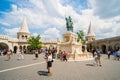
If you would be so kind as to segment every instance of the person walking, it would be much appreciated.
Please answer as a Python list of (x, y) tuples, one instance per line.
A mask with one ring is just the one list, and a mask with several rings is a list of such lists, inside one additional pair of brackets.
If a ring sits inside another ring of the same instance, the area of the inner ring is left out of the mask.
[(94, 53), (93, 59), (94, 57), (94, 63), (92, 64), (97, 65), (97, 53), (95, 49), (94, 52), (93, 55)]
[(58, 54), (59, 54), (59, 57), (60, 61), (63, 61), (63, 52), (60, 50)]
[(111, 51), (109, 49), (107, 53), (108, 53), (108, 59), (110, 59)]
[(9, 61), (11, 58), (11, 51), (9, 49), (7, 52), (7, 57), (8, 57), (7, 61)]
[(18, 53), (18, 60), (22, 59), (23, 61), (24, 57), (23, 54), (24, 54), (22, 50), (21, 49)]
[(116, 53), (117, 53), (116, 55), (117, 57), (118, 62), (119, 61), (120, 55), (120, 50), (118, 49)]
[(37, 48), (35, 51), (35, 60), (38, 59), (38, 55), (39, 53)]
[(67, 52), (65, 50), (63, 53), (63, 61), (66, 61), (64, 60), (68, 61), (67, 60), (66, 55), (67, 57)]
[(97, 48), (97, 66), (101, 66), (99, 67), (103, 66), (101, 64), (101, 52), (99, 48)]

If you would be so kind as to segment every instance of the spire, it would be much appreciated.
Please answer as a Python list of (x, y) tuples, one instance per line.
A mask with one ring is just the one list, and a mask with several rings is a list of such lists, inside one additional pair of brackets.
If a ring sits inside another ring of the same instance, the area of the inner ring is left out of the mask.
[(90, 21), (88, 32), (87, 36), (95, 36), (94, 32), (93, 31), (91, 24), (91, 23)]
[(28, 26), (27, 25), (26, 18), (24, 16), (21, 28), (19, 32), (22, 32), (29, 33)]

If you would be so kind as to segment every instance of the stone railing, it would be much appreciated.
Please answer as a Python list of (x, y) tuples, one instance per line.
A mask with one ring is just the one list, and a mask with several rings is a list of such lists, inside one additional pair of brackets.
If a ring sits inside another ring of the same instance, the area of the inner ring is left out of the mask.
[(8, 38), (8, 36), (6, 35), (0, 35), (0, 39), (4, 39), (7, 40)]
[(46, 41), (43, 40), (40, 42), (45, 43), (57, 43), (57, 41), (53, 40), (47, 40), (49, 41), (45, 40)]

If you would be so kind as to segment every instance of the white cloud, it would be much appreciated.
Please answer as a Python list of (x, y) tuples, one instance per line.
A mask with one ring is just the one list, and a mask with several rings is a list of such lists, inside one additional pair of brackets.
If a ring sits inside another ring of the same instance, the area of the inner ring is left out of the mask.
[(0, 24), (4, 25), (5, 26), (10, 26), (12, 24), (8, 24), (10, 23), (3, 21), (5, 22), (1, 21), (0, 20)]
[(5, 32), (8, 34), (6, 35), (15, 36), (19, 30), (19, 28), (13, 28), (11, 29), (5, 29)]
[[(36, 28), (41, 30), (41, 28), (44, 28), (43, 34), (41, 34), (44, 39), (55, 39), (58, 37), (62, 36), (62, 33), (60, 32), (64, 32), (66, 29), (65, 16), (71, 16), (74, 24), (74, 32), (78, 31), (79, 30), (84, 30), (85, 33), (87, 33), (88, 27), (91, 20), (92, 24), (94, 30), (97, 37), (97, 38), (112, 37), (110, 36), (120, 35), (118, 30), (119, 30), (120, 23), (116, 23), (116, 21), (120, 22), (119, 10), (120, 12), (119, 8), (120, 8), (118, 4), (119, 0), (112, 0), (108, 2), (111, 4), (108, 4), (107, 0), (104, 1), (104, 2), (101, 0), (88, 0), (88, 5), (92, 8), (87, 9), (83, 9), (81, 10), (81, 14), (77, 13), (74, 9), (74, 6), (72, 6), (68, 4), (65, 6), (60, 3), (60, 0), (30, 0), (27, 5), (23, 7), (19, 7), (16, 5), (15, 4), (10, 7), (12, 7), (12, 11), (7, 13), (4, 13), (4, 18), (2, 19), (0, 19), (0, 21), (5, 21), (9, 24), (10, 22), (12, 28), (15, 29), (16, 26), (21, 26), (21, 24), (23, 16), (26, 16), (27, 18), (27, 22), (30, 29), (36, 29)], [(34, 35), (38, 34), (34, 31), (32, 31), (33, 35)], [(10, 31), (8, 30), (6, 31), (10, 33)], [(113, 8), (111, 7), (116, 4)], [(23, 1), (23, 3), (21, 5), (25, 3)], [(107, 5), (107, 6), (105, 5), (106, 3)], [(29, 7), (26, 6), (29, 5)], [(15, 32), (14, 34), (16, 34)], [(117, 11), (114, 11), (115, 10)], [(106, 19), (103, 19), (104, 18)], [(14, 25), (14, 28), (13, 27)]]
[(12, 6), (12, 10), (15, 11), (17, 10), (17, 5), (13, 5), (15, 4), (11, 5)]
[(119, 8), (120, 2), (120, 0), (103, 0), (105, 1), (101, 0), (88, 0), (90, 4), (90, 5), (93, 9), (94, 10), (94, 14), (99, 16), (99, 17), (104, 19), (109, 18), (116, 17), (114, 16), (119, 16), (120, 12), (120, 6)]
[(37, 36), (39, 34), (37, 33), (32, 33), (32, 36)]
[(56, 39), (60, 37), (59, 33), (60, 31), (55, 28), (48, 28), (43, 34), (42, 36), (41, 34), (42, 39), (50, 39), (48, 40)]

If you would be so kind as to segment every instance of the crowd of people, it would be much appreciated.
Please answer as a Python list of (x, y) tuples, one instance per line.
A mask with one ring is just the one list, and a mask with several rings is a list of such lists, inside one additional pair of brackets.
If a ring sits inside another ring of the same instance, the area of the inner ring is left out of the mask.
[[(48, 48), (50, 49), (46, 48), (47, 49), (43, 50), (42, 54), (43, 52), (45, 57), (44, 58), (46, 59), (46, 63), (47, 67), (46, 65), (48, 73), (51, 75), (53, 74), (52, 67), (52, 63), (53, 65), (54, 59), (56, 59), (62, 61), (67, 61), (67, 59), (68, 53), (65, 51), (59, 50), (57, 54), (57, 49), (55, 48), (50, 48), (52, 49)], [(102, 66), (101, 61), (101, 53), (102, 53), (100, 49), (99, 48), (95, 48), (97, 49), (94, 49), (92, 53), (93, 53), (94, 63), (94, 65), (101, 66)], [(120, 58), (120, 50), (118, 49), (114, 51), (109, 50), (107, 51), (108, 59), (110, 59), (110, 56), (113, 55), (115, 60), (119, 60)], [(17, 60), (24, 60), (24, 52), (21, 48), (20, 50), (16, 50), (18, 51), (16, 52), (18, 57)], [(7, 50), (6, 52), (7, 60), (8, 62), (11, 58), (12, 52), (11, 50)], [(35, 59), (33, 60), (37, 60), (39, 56), (39, 52), (40, 54), (39, 49), (35, 49), (37, 50), (33, 50), (34, 56), (35, 54)]]
[(61, 60), (62, 61), (67, 61), (67, 52), (66, 51), (62, 51), (60, 49), (57, 55), (57, 59)]
[[(94, 49), (92, 53), (93, 55), (94, 61), (94, 65), (101, 66), (102, 66), (101, 63), (101, 55), (102, 51), (98, 48)], [(113, 55), (114, 56), (114, 60), (118, 60), (119, 62), (120, 56), (120, 49), (118, 49), (114, 50), (114, 51), (109, 49), (106, 53), (108, 57), (109, 60), (110, 58), (110, 56)]]

